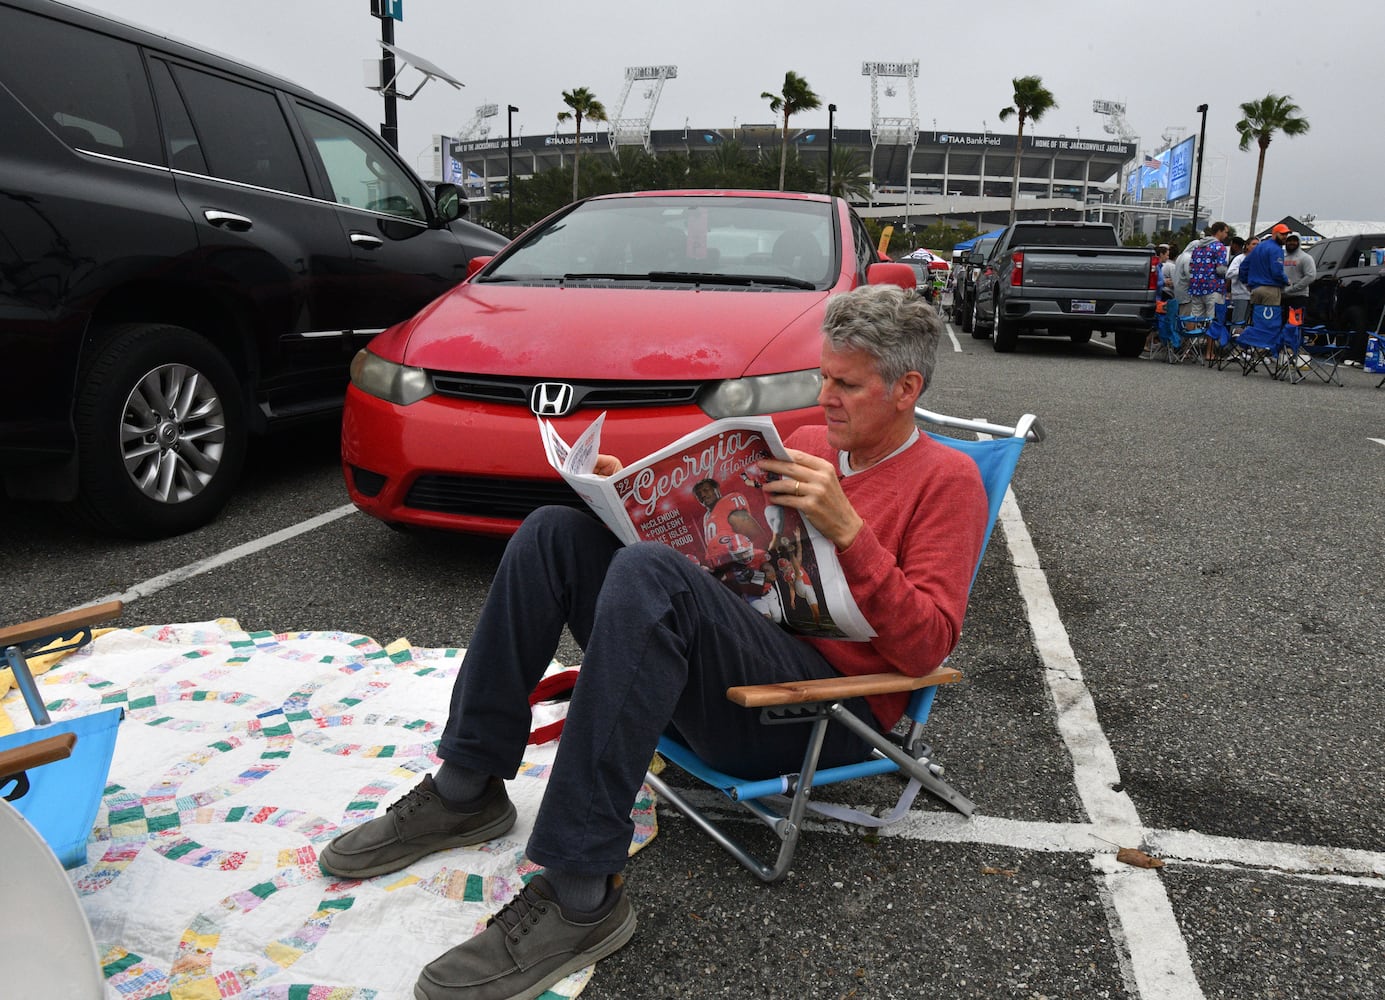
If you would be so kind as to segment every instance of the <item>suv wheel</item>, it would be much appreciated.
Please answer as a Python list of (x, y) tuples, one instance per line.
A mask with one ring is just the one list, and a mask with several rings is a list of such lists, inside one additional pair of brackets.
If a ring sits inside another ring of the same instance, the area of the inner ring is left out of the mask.
[(992, 322), (993, 338), (993, 350), (998, 353), (1010, 353), (1016, 349), (1018, 338), (1018, 329), (1014, 321), (1005, 321), (997, 302)]
[(245, 453), (246, 428), (238, 380), (226, 359), (204, 339), (187, 329), (168, 325), (129, 324), (110, 328), (82, 369), (74, 412), (77, 435), (80, 491), (77, 512), (99, 528), (133, 537), (162, 537), (187, 531), (210, 521), (225, 504), (238, 477)]

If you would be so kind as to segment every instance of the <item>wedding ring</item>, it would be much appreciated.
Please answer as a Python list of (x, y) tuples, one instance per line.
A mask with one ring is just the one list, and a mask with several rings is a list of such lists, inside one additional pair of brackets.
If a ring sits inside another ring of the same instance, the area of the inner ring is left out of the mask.
[(801, 482), (796, 480), (795, 479), (795, 484), (794, 495), (799, 496), (801, 492)]

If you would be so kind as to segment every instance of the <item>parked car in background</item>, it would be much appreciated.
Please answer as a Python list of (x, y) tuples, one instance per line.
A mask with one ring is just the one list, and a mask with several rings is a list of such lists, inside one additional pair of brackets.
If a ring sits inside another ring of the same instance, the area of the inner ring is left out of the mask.
[(1349, 331), (1351, 348), (1347, 355), (1358, 363), (1364, 359), (1368, 332), (1379, 332), (1385, 329), (1385, 233), (1367, 233), (1324, 240), (1306, 249), (1316, 264), (1316, 276), (1308, 290), (1309, 299), (1304, 321), (1307, 326), (1321, 325), (1332, 331)]
[(991, 236), (977, 240), (963, 258), (962, 263), (954, 266), (956, 273), (953, 283), (951, 306), (951, 318), (964, 332), (968, 332), (978, 339), (985, 339), (989, 334), (985, 331), (977, 331), (974, 324), (974, 296), (976, 279), (990, 255), (999, 237)]
[(973, 335), (982, 330), (990, 335), (995, 352), (1014, 352), (1021, 333), (1068, 337), (1074, 343), (1086, 343), (1096, 331), (1114, 331), (1117, 355), (1137, 358), (1154, 319), (1158, 261), (1151, 249), (1120, 246), (1111, 224), (1078, 222), (1019, 222), (1005, 229), (976, 279), (973, 306)]
[(469, 280), (411, 319), (380, 334), (354, 361), (343, 420), (342, 453), (347, 492), (360, 509), (388, 523), (499, 535), (512, 533), (527, 514), (545, 503), (586, 507), (548, 465), (535, 415), (549, 420), (570, 443), (603, 411), (602, 451), (634, 461), (716, 418), (770, 413), (783, 433), (821, 417), (818, 399), (822, 315), (831, 296), (870, 282), (914, 287), (913, 273), (905, 264), (882, 262), (865, 227), (844, 200), (818, 195), (774, 192), (671, 191), (604, 196), (575, 203), (531, 228)]
[(11, 377), (0, 399), (0, 462), (5, 490), (15, 498), (68, 502), (103, 531), (146, 537), (182, 532), (212, 519), (232, 493), (249, 436), (288, 422), (339, 413), (352, 356), (368, 339), (464, 279), (469, 258), (495, 253), (505, 240), (459, 219), (466, 205), (451, 184), (428, 191), (400, 157), (350, 113), (279, 77), (52, 0), (0, 0), (0, 354)]

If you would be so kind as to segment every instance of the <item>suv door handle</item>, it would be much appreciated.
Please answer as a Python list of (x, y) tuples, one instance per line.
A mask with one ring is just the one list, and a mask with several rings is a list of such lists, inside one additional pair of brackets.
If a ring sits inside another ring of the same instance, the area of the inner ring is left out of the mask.
[(350, 233), (350, 241), (357, 246), (369, 249), (377, 249), (383, 245), (383, 239), (364, 232), (354, 231)]
[(211, 209), (206, 209), (203, 216), (211, 225), (237, 232), (244, 232), (250, 230), (253, 226), (252, 220), (243, 216)]

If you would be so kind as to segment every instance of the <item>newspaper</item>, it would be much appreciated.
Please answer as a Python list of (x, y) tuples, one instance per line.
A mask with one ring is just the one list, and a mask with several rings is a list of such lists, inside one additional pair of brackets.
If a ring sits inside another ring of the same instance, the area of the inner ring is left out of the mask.
[(729, 418), (715, 421), (607, 477), (594, 474), (604, 412), (569, 446), (549, 421), (539, 419), (540, 434), (550, 464), (622, 542), (657, 541), (672, 547), (718, 578), (760, 613), (796, 634), (866, 641), (876, 634), (859, 609), (846, 584), (833, 545), (796, 510), (769, 503), (760, 486), (777, 477), (759, 467), (760, 459), (788, 457), (777, 429), (769, 417)]

